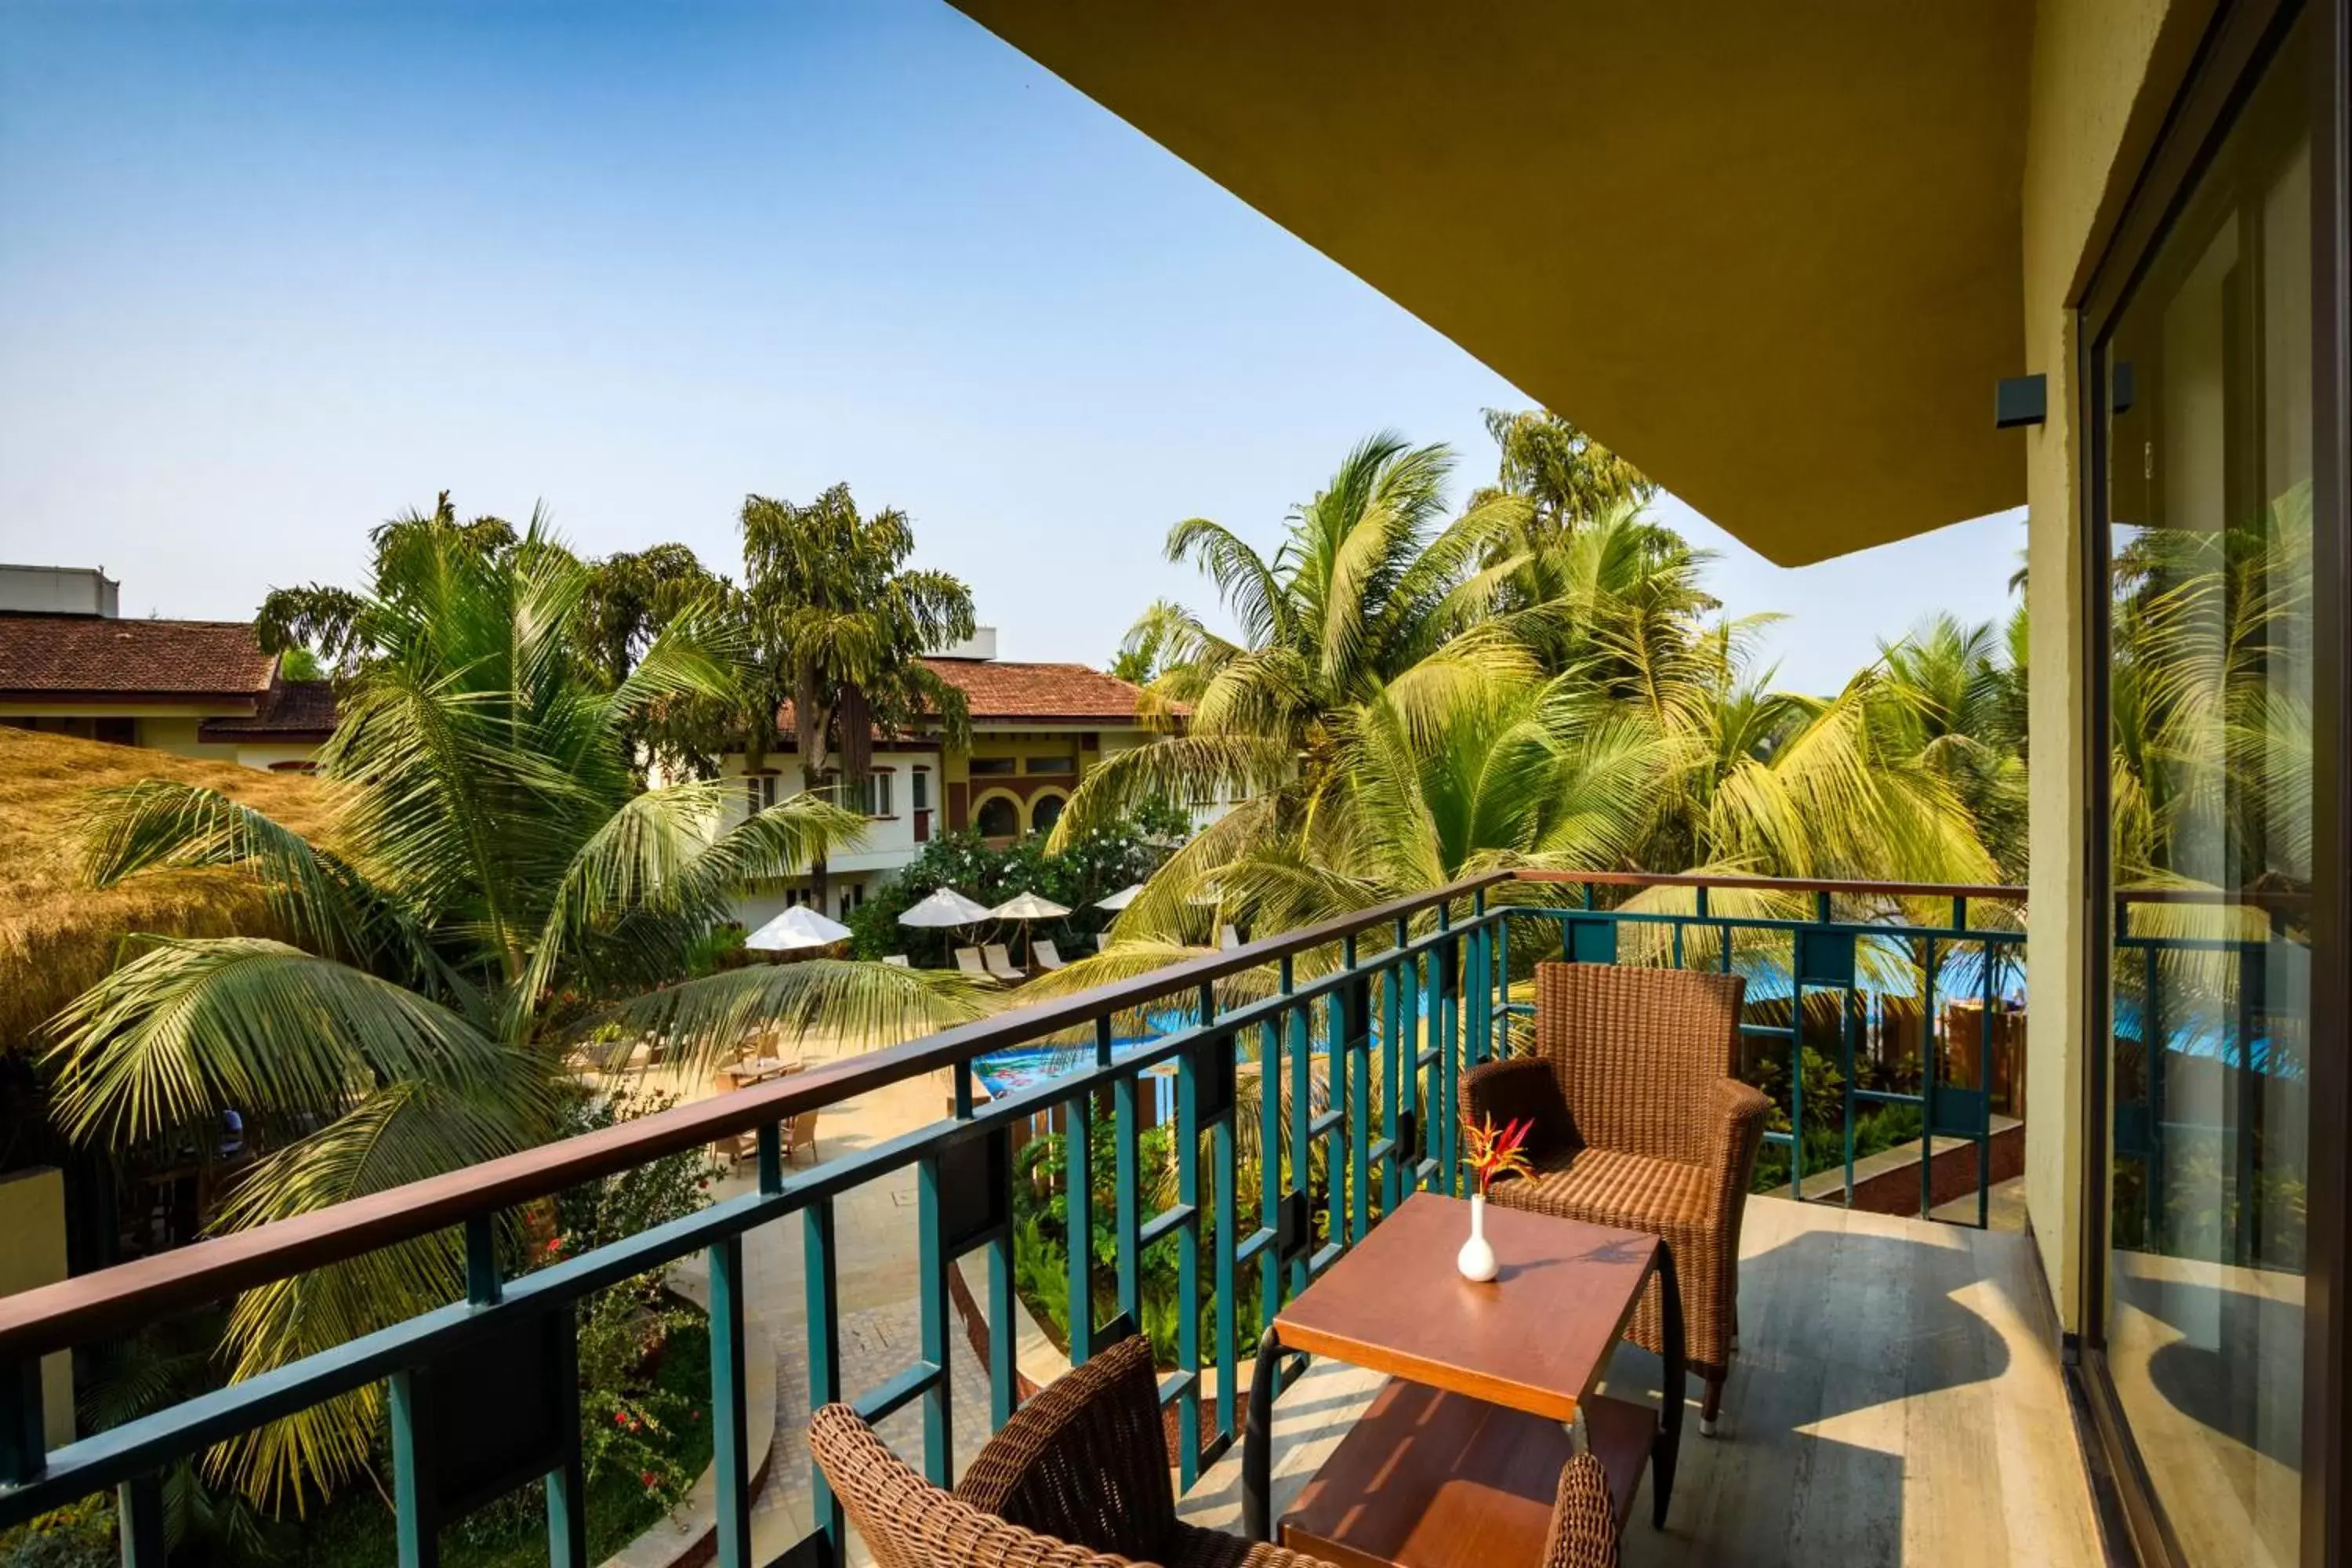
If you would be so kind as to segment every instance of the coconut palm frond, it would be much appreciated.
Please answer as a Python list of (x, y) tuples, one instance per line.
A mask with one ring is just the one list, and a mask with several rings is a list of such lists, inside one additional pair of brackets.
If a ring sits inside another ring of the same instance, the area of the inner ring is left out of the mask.
[(357, 1097), (387, 1082), (415, 1081), (518, 1094), (529, 1107), (533, 1073), (520, 1055), (492, 1041), (467, 1019), (391, 981), (270, 940), (226, 938), (158, 941), (72, 1004), (55, 1024), (59, 1119), (78, 1140), (127, 1143), (179, 1127), (216, 1125), (226, 1110), (293, 1117), (341, 1114)]
[[(544, 1130), (518, 1123), (508, 1098), (445, 1083), (413, 1080), (389, 1083), (324, 1129), (262, 1160), (242, 1181), (215, 1228), (228, 1233), (305, 1214), (514, 1152)], [(454, 1231), (383, 1247), (245, 1292), (232, 1310), (225, 1342), (236, 1378), (250, 1378), (447, 1303), (463, 1295), (463, 1246)], [(256, 1429), (211, 1451), (205, 1468), (268, 1509), (296, 1511), (368, 1464), (381, 1420), (381, 1384), (373, 1384)]]
[(1108, 756), (1083, 777), (1066, 805), (1048, 842), (1048, 853), (1059, 853), (1085, 834), (1115, 823), (1147, 803), (1244, 796), (1279, 787), (1292, 773), (1294, 757), (1280, 742), (1253, 735), (1187, 734), (1167, 736)]
[(175, 868), (236, 868), (255, 876), (279, 926), (298, 942), (330, 955), (361, 963), (388, 963), (436, 991), (448, 984), (445, 966), (404, 910), (341, 858), (216, 789), (152, 777), (134, 784), (94, 791), (82, 803), (75, 825), (84, 876), (91, 886), (106, 889), (145, 872)]
[(670, 1040), (675, 1058), (705, 1072), (731, 1058), (752, 1033), (776, 1027), (802, 1048), (821, 1046), (836, 1054), (893, 1044), (986, 1016), (992, 989), (959, 973), (847, 960), (813, 959), (790, 963), (755, 964), (682, 983), (602, 1008), (584, 1022), (583, 1032), (611, 1024), (632, 1035), (649, 1032)]

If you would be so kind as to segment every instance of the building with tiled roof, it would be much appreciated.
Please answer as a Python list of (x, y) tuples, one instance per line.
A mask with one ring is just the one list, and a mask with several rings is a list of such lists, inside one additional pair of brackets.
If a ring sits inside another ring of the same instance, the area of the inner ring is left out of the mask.
[(0, 564), (0, 725), (150, 748), (266, 769), (304, 769), (334, 724), (333, 692), (325, 683), (282, 680), (277, 657), (262, 651), (251, 623), (120, 617), (118, 584), (97, 570)]
[(963, 691), (975, 723), (985, 718), (992, 724), (1033, 721), (1055, 724), (1082, 723), (1124, 726), (1139, 723), (1141, 691), (1132, 684), (1082, 664), (1020, 662), (934, 658), (926, 661), (933, 671)]
[[(868, 889), (908, 863), (935, 835), (972, 828), (995, 840), (1049, 831), (1079, 781), (1108, 756), (1148, 741), (1152, 733), (1144, 694), (1138, 687), (1083, 664), (998, 660), (993, 628), (982, 628), (974, 639), (925, 662), (967, 697), (971, 735), (969, 746), (948, 746), (938, 732), (874, 736), (873, 770), (861, 802), (870, 820), (867, 839), (858, 849), (828, 863), (828, 914), (842, 915), (862, 902)], [(803, 788), (802, 773), (788, 740), (786, 749), (750, 772), (740, 752), (725, 758), (721, 776), (742, 781), (742, 794), (729, 814), (731, 820)], [(754, 926), (810, 896), (804, 880), (761, 889), (744, 903), (740, 918)], [(789, 707), (779, 715), (779, 731), (789, 738), (794, 727)]]

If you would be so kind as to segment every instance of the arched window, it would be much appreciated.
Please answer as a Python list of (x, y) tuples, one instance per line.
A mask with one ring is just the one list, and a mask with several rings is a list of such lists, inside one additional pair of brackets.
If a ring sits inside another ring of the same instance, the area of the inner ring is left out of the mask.
[(982, 836), (988, 838), (1009, 838), (1017, 836), (1020, 830), (1018, 811), (1014, 802), (1009, 796), (998, 795), (986, 798), (978, 806), (974, 819), (974, 825)]
[(1040, 795), (1032, 802), (1030, 816), (1032, 832), (1041, 836), (1051, 833), (1066, 803), (1066, 797), (1059, 794), (1047, 793)]

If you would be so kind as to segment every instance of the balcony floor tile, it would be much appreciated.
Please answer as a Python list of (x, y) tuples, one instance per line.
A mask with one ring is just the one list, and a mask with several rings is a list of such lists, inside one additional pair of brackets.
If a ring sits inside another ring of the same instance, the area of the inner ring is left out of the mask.
[[(1721, 1437), (1698, 1436), (1694, 1380), (1673, 1510), (1664, 1532), (1650, 1528), (1648, 1497), (1637, 1499), (1625, 1556), (1632, 1568), (1819, 1562), (1850, 1565), (2022, 1563), (2086, 1568), (2102, 1561), (2054, 1349), (2049, 1310), (2025, 1237), (1763, 1198), (1750, 1200), (1742, 1230), (1742, 1348), (1727, 1389)], [(1374, 1394), (1380, 1381), (1351, 1367), (1319, 1362), (1276, 1405), (1276, 1509), (1283, 1511)], [(1231, 1454), (1186, 1497), (1182, 1511), (1195, 1522), (1234, 1529), (1239, 1518), (1239, 1456)], [(1656, 1359), (1628, 1345), (1612, 1361), (1609, 1391), (1654, 1404), (1661, 1373)]]

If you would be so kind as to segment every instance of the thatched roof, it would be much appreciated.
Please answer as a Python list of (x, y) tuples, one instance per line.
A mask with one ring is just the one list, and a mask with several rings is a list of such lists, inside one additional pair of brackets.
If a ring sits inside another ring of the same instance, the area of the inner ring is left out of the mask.
[(142, 875), (110, 889), (92, 889), (81, 878), (73, 827), (81, 800), (94, 788), (159, 777), (217, 788), (308, 837), (326, 829), (331, 791), (307, 776), (263, 773), (232, 764), (195, 761), (160, 752), (0, 727), (0, 1053), (26, 1047), (41, 1024), (112, 966), (122, 937), (132, 932), (202, 935), (268, 932), (270, 925), (258, 888), (250, 879), (230, 871), (164, 871)]

